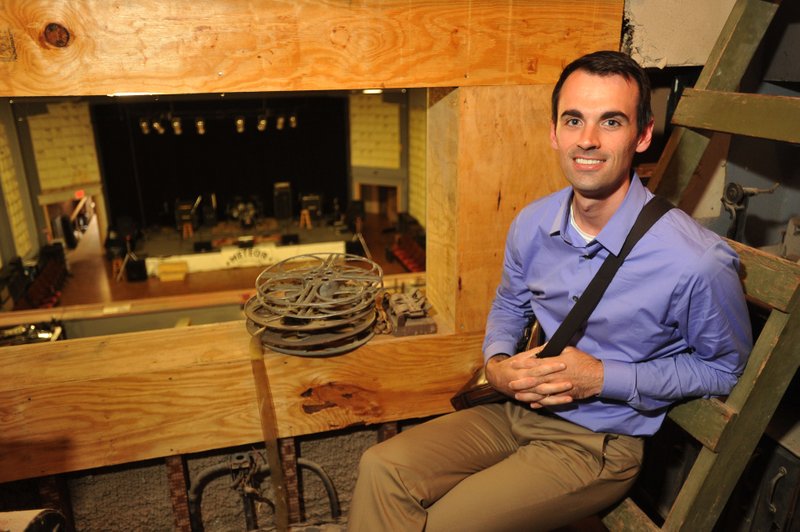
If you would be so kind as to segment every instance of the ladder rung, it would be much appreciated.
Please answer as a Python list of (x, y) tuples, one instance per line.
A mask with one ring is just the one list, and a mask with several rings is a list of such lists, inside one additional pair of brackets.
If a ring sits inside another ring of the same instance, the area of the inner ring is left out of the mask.
[(655, 531), (660, 530), (645, 513), (628, 497), (622, 501), (607, 514), (602, 519), (603, 525), (609, 530), (616, 532), (634, 532)]
[(717, 399), (696, 399), (679, 404), (670, 409), (669, 417), (690, 434), (699, 442), (711, 451), (717, 452), (722, 435), (727, 424), (735, 418), (737, 413), (725, 404)]
[(688, 89), (684, 90), (672, 120), (673, 124), (689, 127), (794, 143), (800, 143), (800, 97), (791, 97)]

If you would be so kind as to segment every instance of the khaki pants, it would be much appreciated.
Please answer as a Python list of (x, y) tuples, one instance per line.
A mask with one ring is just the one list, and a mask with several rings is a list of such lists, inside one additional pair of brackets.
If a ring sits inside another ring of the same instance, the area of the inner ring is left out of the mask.
[(598, 512), (622, 498), (635, 480), (641, 466), (643, 443), (642, 438), (593, 432), (549, 414), (543, 414), (511, 401), (504, 403), (478, 406), (438, 418), (413, 428), (367, 450), (362, 457), (349, 517), (349, 530), (355, 532), (407, 531), (449, 532), (531, 531), (557, 528)]

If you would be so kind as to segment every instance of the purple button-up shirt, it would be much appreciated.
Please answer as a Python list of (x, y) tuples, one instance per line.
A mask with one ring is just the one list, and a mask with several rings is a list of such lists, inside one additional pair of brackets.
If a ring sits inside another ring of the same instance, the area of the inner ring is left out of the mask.
[[(660, 428), (668, 405), (684, 397), (726, 395), (738, 380), (752, 346), (751, 328), (738, 272), (739, 258), (719, 236), (704, 228), (679, 209), (670, 210), (644, 235), (628, 256), (582, 330), (576, 336), (575, 346), (604, 362), (604, 383), (600, 396), (549, 409), (562, 417), (592, 430), (633, 435), (650, 435)], [(595, 239), (587, 244), (569, 223), (570, 187), (528, 205), (513, 221), (507, 239), (502, 280), (488, 318), (483, 349), (485, 358), (501, 353), (513, 353), (524, 326), (534, 314), (550, 339), (609, 253), (618, 254), (638, 214), (652, 195), (635, 175), (622, 205)]]

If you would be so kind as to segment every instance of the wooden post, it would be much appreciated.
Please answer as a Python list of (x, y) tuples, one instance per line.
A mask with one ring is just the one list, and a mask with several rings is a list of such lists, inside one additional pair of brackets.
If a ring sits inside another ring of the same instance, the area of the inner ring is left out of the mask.
[(278, 532), (288, 531), (289, 520), (288, 495), (286, 482), (283, 470), (278, 442), (278, 436), (275, 411), (268, 377), (263, 357), (263, 351), (260, 332), (252, 336), (250, 343), (250, 351), (251, 365), (255, 384), (257, 400), (262, 431), (265, 443), (267, 457), (270, 468), (270, 476), (274, 492), (275, 504), (275, 519)]
[(429, 135), (428, 167), (427, 279), (428, 297), (446, 324), (456, 332), (478, 331), (484, 327), (486, 316), (501, 274), (505, 236), (512, 218), (529, 202), (567, 186), (549, 139), (551, 85), (499, 87), (461, 87), (444, 96), (428, 109), (428, 130), (437, 132)]

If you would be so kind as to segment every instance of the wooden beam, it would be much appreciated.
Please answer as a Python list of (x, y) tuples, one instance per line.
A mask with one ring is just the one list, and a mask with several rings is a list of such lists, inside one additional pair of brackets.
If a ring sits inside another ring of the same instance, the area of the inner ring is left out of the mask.
[(652, 520), (628, 497), (602, 518), (602, 522), (608, 530), (616, 532), (654, 532), (662, 529), (653, 524)]
[[(0, 357), (0, 482), (253, 443), (262, 440), (248, 349), (249, 337), (242, 322), (234, 322), (2, 348)], [(402, 338), (377, 337), (353, 353), (327, 358), (293, 357), (266, 351), (264, 358), (272, 390), (279, 438), (412, 418), (422, 418), (451, 411), (449, 399), (480, 364), (481, 333), (465, 335), (434, 335)]]
[(685, 89), (672, 119), (673, 124), (689, 127), (787, 142), (800, 143), (800, 130), (797, 126), (800, 122), (800, 98), (689, 89)]
[(712, 451), (717, 451), (721, 437), (727, 424), (737, 415), (736, 411), (729, 406), (715, 398), (710, 399), (697, 399), (679, 404), (670, 409), (669, 417), (692, 436), (700, 443)]
[(268, 376), (264, 362), (264, 350), (260, 337), (263, 330), (250, 338), (249, 347), (251, 366), (254, 378), (257, 404), (267, 458), (271, 472), (270, 479), (273, 490), (275, 509), (275, 519), (278, 532), (284, 532), (288, 530), (289, 522), (289, 496), (284, 473), (284, 467), (278, 443), (278, 429), (272, 393)]
[(393, 0), (349, 2), (316, 0), (210, 0), (200, 3), (190, 0), (122, 2), (112, 3), (101, 0), (7, 0), (0, 13), (0, 94), (7, 96), (116, 94), (121, 93), (202, 93), (347, 89), (377, 87), (416, 87), (554, 82), (565, 61), (589, 51), (618, 48), (624, 0), (575, 0), (566, 7), (558, 0), (515, 2), (511, 0), (456, 0), (448, 2)]
[(463, 87), (449, 93), (429, 108), (429, 130), (437, 130), (437, 135), (429, 140), (427, 172), (428, 182), (427, 266), (428, 296), (447, 325), (457, 332), (482, 330), (501, 274), (506, 233), (513, 217), (529, 202), (567, 186), (549, 139), (551, 85), (503, 87)]
[(741, 275), (745, 293), (749, 299), (764, 306), (768, 306), (788, 313), (793, 296), (797, 291), (800, 284), (800, 266), (796, 263), (732, 240), (727, 240), (728, 244), (739, 254), (743, 268)]

